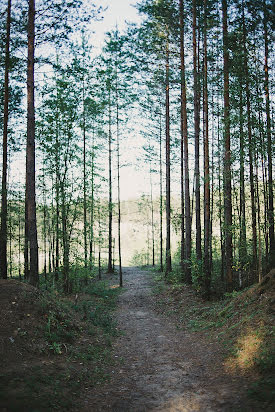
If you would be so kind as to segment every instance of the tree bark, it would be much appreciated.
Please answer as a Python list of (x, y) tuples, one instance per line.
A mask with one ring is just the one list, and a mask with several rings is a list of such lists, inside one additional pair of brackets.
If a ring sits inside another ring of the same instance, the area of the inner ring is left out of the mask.
[(194, 92), (194, 116), (195, 138), (195, 188), (196, 210), (196, 256), (199, 263), (202, 259), (201, 236), (201, 218), (200, 195), (200, 180), (199, 159), (200, 155), (199, 150), (200, 149), (199, 144), (200, 127), (199, 112), (199, 84), (198, 80), (197, 57), (197, 47), (196, 32), (197, 28), (196, 7), (196, 0), (192, 0), (192, 15), (193, 19), (192, 24), (193, 54), (193, 70)]
[(93, 266), (93, 253), (94, 233), (94, 209), (95, 209), (94, 205), (95, 201), (94, 196), (95, 189), (94, 180), (95, 163), (94, 140), (94, 130), (93, 128), (92, 141), (92, 152), (91, 183), (91, 201), (90, 222), (90, 234), (89, 255), (89, 262), (90, 270), (92, 270)]
[(109, 116), (109, 128), (108, 139), (109, 151), (108, 149), (109, 157), (109, 202), (108, 206), (109, 218), (109, 225), (108, 246), (108, 273), (113, 273), (112, 252), (112, 221), (113, 215), (112, 194), (112, 143), (111, 122), (111, 91), (109, 90), (108, 104)]
[(161, 106), (160, 104), (160, 108), (159, 129), (159, 161), (160, 181), (160, 271), (163, 272), (163, 179), (162, 181), (163, 176), (162, 163), (162, 121)]
[(227, 9), (227, 0), (222, 0), (223, 35), (223, 46), (224, 96), (224, 226), (225, 244), (224, 248), (225, 256), (225, 278), (227, 291), (231, 292), (233, 287), (232, 264), (233, 259), (232, 252), (232, 200), (231, 177), (231, 163), (230, 118), (229, 88), (229, 61), (228, 38)]
[(210, 294), (211, 273), (210, 262), (210, 181), (209, 158), (209, 126), (208, 103), (208, 77), (207, 73), (208, 69), (207, 42), (207, 0), (204, 0), (204, 42), (203, 46), (204, 50), (204, 68), (203, 72), (204, 76), (203, 93), (203, 124), (204, 146), (204, 257), (203, 261), (204, 265), (205, 287), (205, 291), (208, 298)]
[(116, 96), (116, 118), (117, 140), (117, 186), (118, 208), (118, 244), (119, 266), (119, 273), (120, 287), (124, 286), (123, 285), (122, 261), (121, 250), (121, 212), (120, 189), (120, 140), (119, 117), (119, 108), (118, 85), (118, 71), (117, 67), (118, 63), (116, 60), (116, 86), (115, 90)]
[(152, 175), (151, 160), (150, 162), (150, 199), (151, 207), (150, 205), (151, 211), (151, 226), (152, 244), (152, 266), (155, 266), (155, 239), (154, 220), (154, 213), (153, 194), (153, 190)]
[(10, 52), (10, 37), (11, 15), (11, 0), (8, 0), (7, 12), (6, 31), (5, 59), (5, 70), (4, 93), (4, 108), (3, 131), (3, 152), (2, 175), (2, 187), (1, 210), (1, 217), (0, 240), (0, 277), (7, 280), (7, 154), (8, 128), (9, 106), (9, 74)]
[(266, 111), (266, 119), (267, 127), (266, 131), (267, 139), (268, 169), (268, 195), (269, 200), (268, 207), (268, 213), (269, 235), (269, 268), (271, 269), (275, 267), (275, 248), (274, 225), (274, 208), (273, 191), (272, 150), (271, 123), (270, 107), (269, 84), (269, 69), (268, 65), (269, 51), (268, 37), (267, 20), (266, 0), (264, 0), (264, 31), (265, 53), (265, 62), (264, 66), (265, 76), (265, 89)]
[(246, 98), (247, 120), (248, 142), (249, 164), (250, 189), (251, 199), (252, 225), (252, 238), (253, 254), (252, 259), (253, 271), (258, 269), (257, 250), (257, 227), (256, 204), (255, 193), (254, 168), (253, 166), (254, 162), (254, 152), (252, 135), (251, 112), (250, 93), (249, 86), (250, 88), (247, 53), (248, 54), (246, 43), (246, 30), (244, 12), (244, 4), (242, 0), (242, 18), (243, 40), (244, 62), (245, 82)]
[(180, 45), (181, 67), (181, 181), (182, 211), (182, 232), (184, 232), (184, 225), (185, 227), (185, 252), (181, 250), (181, 257), (184, 261), (183, 267), (186, 280), (190, 285), (192, 281), (191, 272), (191, 224), (190, 201), (189, 169), (188, 135), (187, 122), (187, 107), (186, 90), (185, 67), (184, 42), (184, 15), (183, 0), (179, 0), (180, 22)]
[(244, 268), (247, 262), (247, 258), (246, 235), (246, 213), (245, 194), (245, 190), (244, 167), (244, 142), (243, 119), (243, 98), (242, 83), (240, 80), (240, 115), (239, 113), (240, 119), (240, 230), (239, 251), (239, 255), (241, 270), (241, 283), (243, 276)]
[(88, 264), (88, 253), (87, 232), (87, 182), (86, 161), (86, 121), (85, 100), (85, 78), (83, 73), (83, 80), (82, 85), (83, 89), (82, 93), (83, 107), (83, 214), (84, 236), (84, 265), (87, 270)]
[(165, 80), (166, 88), (166, 268), (165, 275), (167, 276), (169, 272), (171, 272), (172, 268), (171, 253), (171, 200), (170, 195), (171, 197), (170, 180), (170, 103), (170, 99), (169, 62), (169, 35), (167, 32), (166, 51), (166, 76)]
[(26, 160), (26, 193), (27, 227), (27, 232), (25, 235), (28, 242), (30, 251), (29, 256), (29, 282), (34, 286), (38, 286), (39, 279), (38, 272), (38, 248), (37, 235), (36, 212), (35, 183), (35, 116), (34, 93), (34, 61), (35, 39), (35, 0), (29, 0), (28, 23), (28, 50), (27, 85), (27, 137)]

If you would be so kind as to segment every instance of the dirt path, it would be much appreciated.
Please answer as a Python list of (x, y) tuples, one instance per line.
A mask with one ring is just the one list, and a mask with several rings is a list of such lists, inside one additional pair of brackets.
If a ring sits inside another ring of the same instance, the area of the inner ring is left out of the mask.
[(120, 297), (119, 308), (116, 315), (119, 327), (125, 333), (115, 342), (114, 351), (116, 357), (123, 358), (123, 362), (111, 370), (111, 381), (89, 395), (85, 401), (85, 406), (80, 410), (97, 412), (102, 411), (122, 412), (165, 411), (175, 412), (184, 411), (256, 411), (247, 406), (244, 395), (245, 389), (242, 381), (237, 377), (227, 375), (223, 368), (221, 348), (209, 342), (205, 335), (180, 331), (166, 319), (154, 312), (152, 290), (152, 282), (148, 273), (137, 268), (125, 268), (124, 273), (124, 284), (127, 289)]

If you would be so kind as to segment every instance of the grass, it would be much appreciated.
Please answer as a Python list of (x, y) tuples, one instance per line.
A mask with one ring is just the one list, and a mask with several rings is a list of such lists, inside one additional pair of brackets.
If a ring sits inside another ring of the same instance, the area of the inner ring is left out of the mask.
[(109, 288), (108, 284), (103, 282), (94, 282), (85, 288), (77, 301), (74, 297), (63, 297), (54, 292), (40, 294), (37, 300), (33, 304), (33, 310), (30, 318), (38, 327), (33, 326), (33, 332), (25, 327), (19, 330), (18, 336), (29, 341), (40, 342), (36, 347), (30, 360), (22, 363), (23, 359), (6, 373), (0, 376), (0, 407), (8, 405), (8, 410), (12, 412), (36, 412), (60, 410), (68, 410), (77, 400), (82, 392), (109, 379), (108, 366), (114, 364), (115, 360), (112, 355), (112, 340), (120, 334), (113, 320), (112, 313), (116, 307), (117, 297), (121, 290), (117, 288)]
[(261, 403), (264, 401), (268, 404), (275, 401), (274, 381), (272, 373), (275, 363), (275, 357), (273, 345), (274, 331), (272, 324), (273, 318), (271, 307), (274, 297), (271, 287), (267, 287), (264, 292), (260, 292), (262, 286), (255, 286), (242, 291), (225, 294), (224, 299), (208, 302), (203, 301), (191, 288), (177, 282), (168, 286), (163, 284), (162, 280), (155, 277), (156, 285), (154, 289), (157, 304), (162, 313), (169, 317), (173, 317), (178, 329), (188, 329), (194, 331), (207, 331), (206, 339), (219, 341), (224, 347), (226, 354), (226, 364), (229, 370), (238, 374), (250, 374), (252, 383), (249, 392), (250, 396)]

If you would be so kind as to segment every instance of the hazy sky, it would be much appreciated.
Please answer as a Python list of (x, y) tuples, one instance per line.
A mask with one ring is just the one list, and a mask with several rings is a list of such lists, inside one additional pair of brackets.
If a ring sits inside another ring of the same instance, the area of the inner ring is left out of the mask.
[[(136, 132), (131, 133), (127, 130), (127, 134), (122, 136), (121, 153), (122, 163), (128, 163), (128, 166), (122, 167), (121, 172), (121, 199), (125, 199), (137, 197), (142, 193), (149, 190), (147, 176), (140, 167), (137, 167), (137, 157), (140, 157), (141, 153), (142, 140)], [(104, 43), (105, 33), (114, 29), (117, 25), (119, 30), (123, 31), (126, 27), (125, 21), (133, 22), (137, 22), (141, 19), (133, 5), (138, 1), (134, 0), (97, 0), (95, 3), (109, 8), (103, 13), (103, 20), (96, 22), (92, 22), (92, 28), (95, 32), (91, 35), (90, 42), (96, 49), (97, 54), (100, 51)]]
[(92, 28), (96, 32), (90, 36), (95, 38), (91, 38), (91, 43), (98, 48), (102, 47), (104, 40), (104, 33), (113, 29), (117, 26), (122, 31), (126, 26), (125, 21), (137, 22), (140, 18), (136, 10), (133, 6), (138, 1), (134, 0), (97, 0), (93, 2), (103, 7), (108, 9), (103, 13), (104, 19), (98, 22), (92, 22)]
[[(138, 166), (138, 162), (137, 158), (141, 158), (142, 146), (144, 142), (137, 131), (139, 128), (137, 124), (136, 130), (131, 130), (131, 126), (121, 137), (121, 164), (128, 164), (121, 168), (121, 199), (124, 200), (135, 197), (139, 197), (143, 193), (149, 191), (148, 173)], [(138, 22), (140, 19), (136, 10), (133, 6), (137, 0), (93, 0), (94, 3), (107, 9), (103, 14), (103, 19), (99, 21), (92, 21), (90, 26), (93, 31), (90, 36), (90, 43), (94, 48), (95, 54), (99, 54), (104, 43), (105, 33), (115, 28), (117, 24), (119, 30), (123, 31), (126, 27), (125, 21)], [(12, 158), (13, 165), (12, 170), (12, 180), (24, 182), (25, 176), (25, 155), (23, 151), (21, 155), (17, 155)], [(114, 167), (113, 174), (115, 178), (116, 173), (115, 166), (116, 160), (114, 155)], [(106, 167), (108, 167), (107, 158), (106, 159)], [(114, 196), (116, 196), (115, 189), (114, 190)], [(142, 119), (139, 120), (142, 124)]]

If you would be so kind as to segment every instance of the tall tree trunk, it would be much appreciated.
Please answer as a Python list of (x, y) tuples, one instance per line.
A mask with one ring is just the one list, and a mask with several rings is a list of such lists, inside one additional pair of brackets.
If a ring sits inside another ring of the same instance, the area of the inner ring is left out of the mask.
[(261, 282), (262, 278), (262, 251), (261, 232), (261, 206), (259, 194), (258, 174), (258, 157), (257, 155), (256, 164), (256, 191), (257, 207), (258, 211), (257, 215), (258, 233), (258, 282)]
[[(265, 255), (266, 259), (263, 260), (259, 255), (259, 273), (264, 271), (267, 269), (268, 257), (268, 238), (267, 227), (268, 223), (267, 212), (268, 207), (267, 202), (266, 179), (266, 170), (265, 163), (267, 155), (266, 151), (264, 149), (264, 141), (265, 137), (263, 132), (264, 128), (263, 109), (261, 103), (259, 81), (261, 70), (257, 61), (257, 57), (255, 59), (255, 67), (256, 77), (255, 81), (256, 85), (256, 99), (257, 103), (256, 108), (258, 115), (258, 124), (260, 148), (259, 153), (257, 150), (257, 161), (256, 165), (257, 185), (257, 192), (258, 224), (258, 233), (259, 239), (258, 248), (258, 252), (261, 252), (261, 256), (263, 254), (260, 250), (261, 236), (261, 225), (259, 222), (261, 221), (260, 202), (259, 196), (262, 196), (258, 187), (258, 162), (260, 161), (261, 165), (262, 175), (262, 188), (264, 211), (263, 216), (263, 230), (265, 249)], [(256, 57), (257, 55), (257, 49), (256, 34), (254, 31), (254, 53)]]
[(102, 277), (101, 268), (101, 239), (102, 235), (101, 220), (101, 206), (100, 201), (99, 199), (98, 212), (98, 223), (99, 231), (98, 233), (99, 237), (98, 254), (98, 277), (100, 281)]
[(88, 254), (87, 233), (87, 183), (86, 162), (86, 121), (85, 100), (85, 77), (83, 73), (83, 86), (82, 84), (83, 89), (82, 93), (83, 107), (83, 214), (84, 236), (84, 265), (87, 270), (88, 264)]
[(187, 119), (187, 110), (186, 87), (185, 70), (184, 39), (184, 17), (183, 0), (179, 0), (180, 22), (180, 45), (181, 67), (181, 178), (182, 214), (182, 233), (185, 225), (185, 252), (181, 251), (181, 254), (184, 259), (184, 263), (183, 267), (186, 280), (190, 285), (192, 281), (191, 272), (191, 225), (190, 202), (189, 168), (188, 138)]
[(7, 14), (6, 31), (5, 61), (5, 71), (4, 94), (4, 108), (3, 131), (3, 153), (2, 176), (2, 188), (1, 211), (1, 217), (0, 240), (0, 277), (7, 280), (7, 151), (8, 129), (9, 103), (9, 73), (10, 51), (10, 36), (11, 14), (11, 0), (8, 0)]
[(268, 192), (269, 196), (268, 211), (269, 235), (269, 267), (270, 269), (275, 267), (275, 248), (274, 225), (274, 212), (273, 187), (272, 164), (272, 148), (271, 125), (270, 107), (269, 84), (269, 69), (268, 65), (269, 51), (268, 37), (267, 20), (266, 0), (264, 0), (264, 31), (265, 53), (265, 62), (264, 66), (265, 76), (265, 87), (266, 109), (266, 116), (267, 128), (266, 132), (267, 138), (268, 169)]
[(155, 238), (154, 221), (154, 213), (153, 194), (153, 189), (152, 178), (152, 174), (151, 161), (150, 164), (150, 194), (151, 212), (151, 226), (152, 244), (152, 265), (155, 266)]
[(207, 42), (207, 0), (204, 0), (204, 42), (203, 46), (204, 50), (204, 68), (203, 72), (204, 76), (203, 89), (203, 124), (204, 146), (204, 257), (203, 261), (204, 265), (205, 287), (205, 291), (208, 298), (210, 294), (211, 272), (210, 263), (210, 180), (209, 157), (209, 126), (208, 103), (208, 77), (207, 73), (208, 69)]
[(117, 64), (116, 67), (116, 118), (117, 140), (117, 186), (118, 208), (118, 244), (119, 266), (119, 273), (120, 287), (124, 286), (123, 285), (122, 261), (121, 252), (121, 211), (120, 190), (120, 140), (119, 119), (119, 108), (118, 87), (118, 81)]
[[(253, 255), (252, 259), (253, 271), (257, 271), (258, 262), (257, 257), (257, 223), (256, 208), (255, 189), (254, 172), (253, 168), (254, 160), (254, 152), (252, 134), (250, 93), (249, 87), (250, 87), (249, 75), (248, 66), (248, 53), (246, 43), (246, 30), (244, 12), (244, 4), (243, 0), (242, 1), (242, 20), (243, 40), (244, 62), (245, 82), (246, 98), (247, 120), (248, 142), (249, 165), (250, 187), (251, 201), (252, 223), (252, 237)], [(252, 278), (252, 283), (254, 280)]]
[(201, 235), (201, 218), (200, 195), (200, 181), (199, 158), (200, 155), (199, 150), (200, 120), (199, 119), (199, 87), (197, 61), (197, 46), (196, 33), (197, 29), (196, 6), (196, 0), (192, 0), (192, 15), (193, 19), (192, 24), (193, 55), (193, 70), (194, 92), (194, 116), (195, 138), (195, 188), (196, 210), (196, 256), (198, 261), (202, 261)]
[(28, 23), (28, 57), (27, 80), (27, 137), (26, 160), (26, 188), (27, 232), (25, 235), (29, 245), (30, 254), (29, 277), (29, 282), (34, 286), (38, 286), (39, 279), (38, 272), (38, 248), (37, 235), (36, 212), (35, 185), (35, 117), (34, 94), (34, 60), (35, 38), (35, 0), (29, 0)]
[(218, 188), (219, 210), (219, 219), (220, 239), (221, 261), (221, 280), (224, 281), (225, 269), (225, 262), (224, 241), (224, 232), (223, 227), (224, 229), (223, 215), (222, 194), (222, 184), (221, 179), (222, 181), (221, 172), (221, 157), (222, 147), (220, 139), (220, 120), (219, 105), (218, 107), (218, 120), (217, 118), (218, 124), (217, 136), (218, 138)]
[[(11, 212), (12, 210), (12, 198), (9, 203), (8, 201), (7, 207), (8, 205), (7, 216), (8, 216), (7, 227), (8, 231), (7, 236), (7, 246), (8, 250), (7, 257), (7, 267), (8, 277), (12, 278), (12, 268), (13, 270), (12, 263), (12, 225), (13, 225)], [(9, 180), (9, 176), (8, 175), (7, 180)]]
[(94, 209), (95, 209), (94, 205), (95, 201), (94, 197), (95, 187), (94, 182), (95, 162), (95, 147), (94, 143), (95, 137), (95, 130), (93, 127), (92, 142), (92, 155), (91, 176), (91, 201), (90, 222), (90, 229), (89, 250), (89, 266), (91, 271), (93, 267), (93, 254), (94, 234)]
[[(59, 276), (59, 271), (60, 253), (59, 249), (60, 231), (59, 227), (60, 213), (60, 161), (59, 154), (60, 156), (59, 145), (60, 147), (59, 138), (59, 112), (58, 110), (56, 121), (56, 125), (55, 148), (55, 194), (56, 212), (55, 229), (56, 233), (55, 250), (55, 258), (53, 262), (55, 282), (58, 282)], [(53, 254), (54, 252), (54, 246), (53, 248)]]
[(162, 119), (161, 106), (160, 104), (160, 108), (159, 129), (159, 163), (160, 183), (160, 271), (163, 272), (163, 180), (162, 159)]
[(165, 276), (172, 270), (171, 251), (171, 206), (170, 191), (171, 193), (170, 184), (170, 95), (169, 64), (169, 35), (167, 32), (166, 51), (166, 77), (165, 81), (166, 87), (166, 269)]
[(233, 260), (232, 251), (232, 204), (231, 181), (231, 163), (230, 130), (230, 115), (229, 92), (229, 60), (228, 37), (227, 10), (227, 0), (222, 0), (223, 35), (223, 49), (224, 93), (224, 225), (225, 245), (224, 249), (225, 255), (225, 275), (227, 291), (231, 292), (233, 287), (232, 264)]
[(239, 251), (239, 255), (241, 270), (241, 276), (240, 283), (242, 283), (244, 269), (247, 262), (247, 256), (246, 233), (246, 214), (245, 193), (245, 189), (244, 166), (244, 159), (245, 155), (244, 150), (244, 141), (243, 118), (243, 99), (242, 82), (240, 79), (240, 115), (239, 113), (240, 119), (240, 178), (240, 230)]
[(47, 205), (46, 200), (46, 193), (45, 174), (45, 160), (43, 157), (43, 182), (42, 180), (43, 188), (43, 236), (44, 256), (44, 276), (46, 283), (47, 281), (47, 234), (46, 223), (47, 213), (46, 209)]
[(19, 193), (19, 203), (18, 201), (19, 207), (19, 214), (18, 219), (19, 217), (18, 226), (18, 261), (19, 274), (19, 278), (20, 282), (22, 280), (21, 271), (21, 196)]
[(112, 141), (111, 120), (111, 90), (109, 90), (108, 104), (109, 114), (108, 112), (109, 120), (108, 118), (109, 126), (108, 140), (109, 150), (108, 149), (109, 157), (109, 202), (108, 206), (109, 218), (109, 224), (108, 245), (108, 273), (113, 273), (112, 250), (112, 221), (113, 215), (112, 194)]
[(63, 275), (63, 289), (64, 293), (68, 293), (69, 291), (69, 246), (68, 233), (67, 222), (66, 201), (66, 195), (64, 185), (65, 178), (62, 182), (61, 187), (61, 206), (62, 228), (62, 232), (63, 254), (63, 269), (62, 267)]

